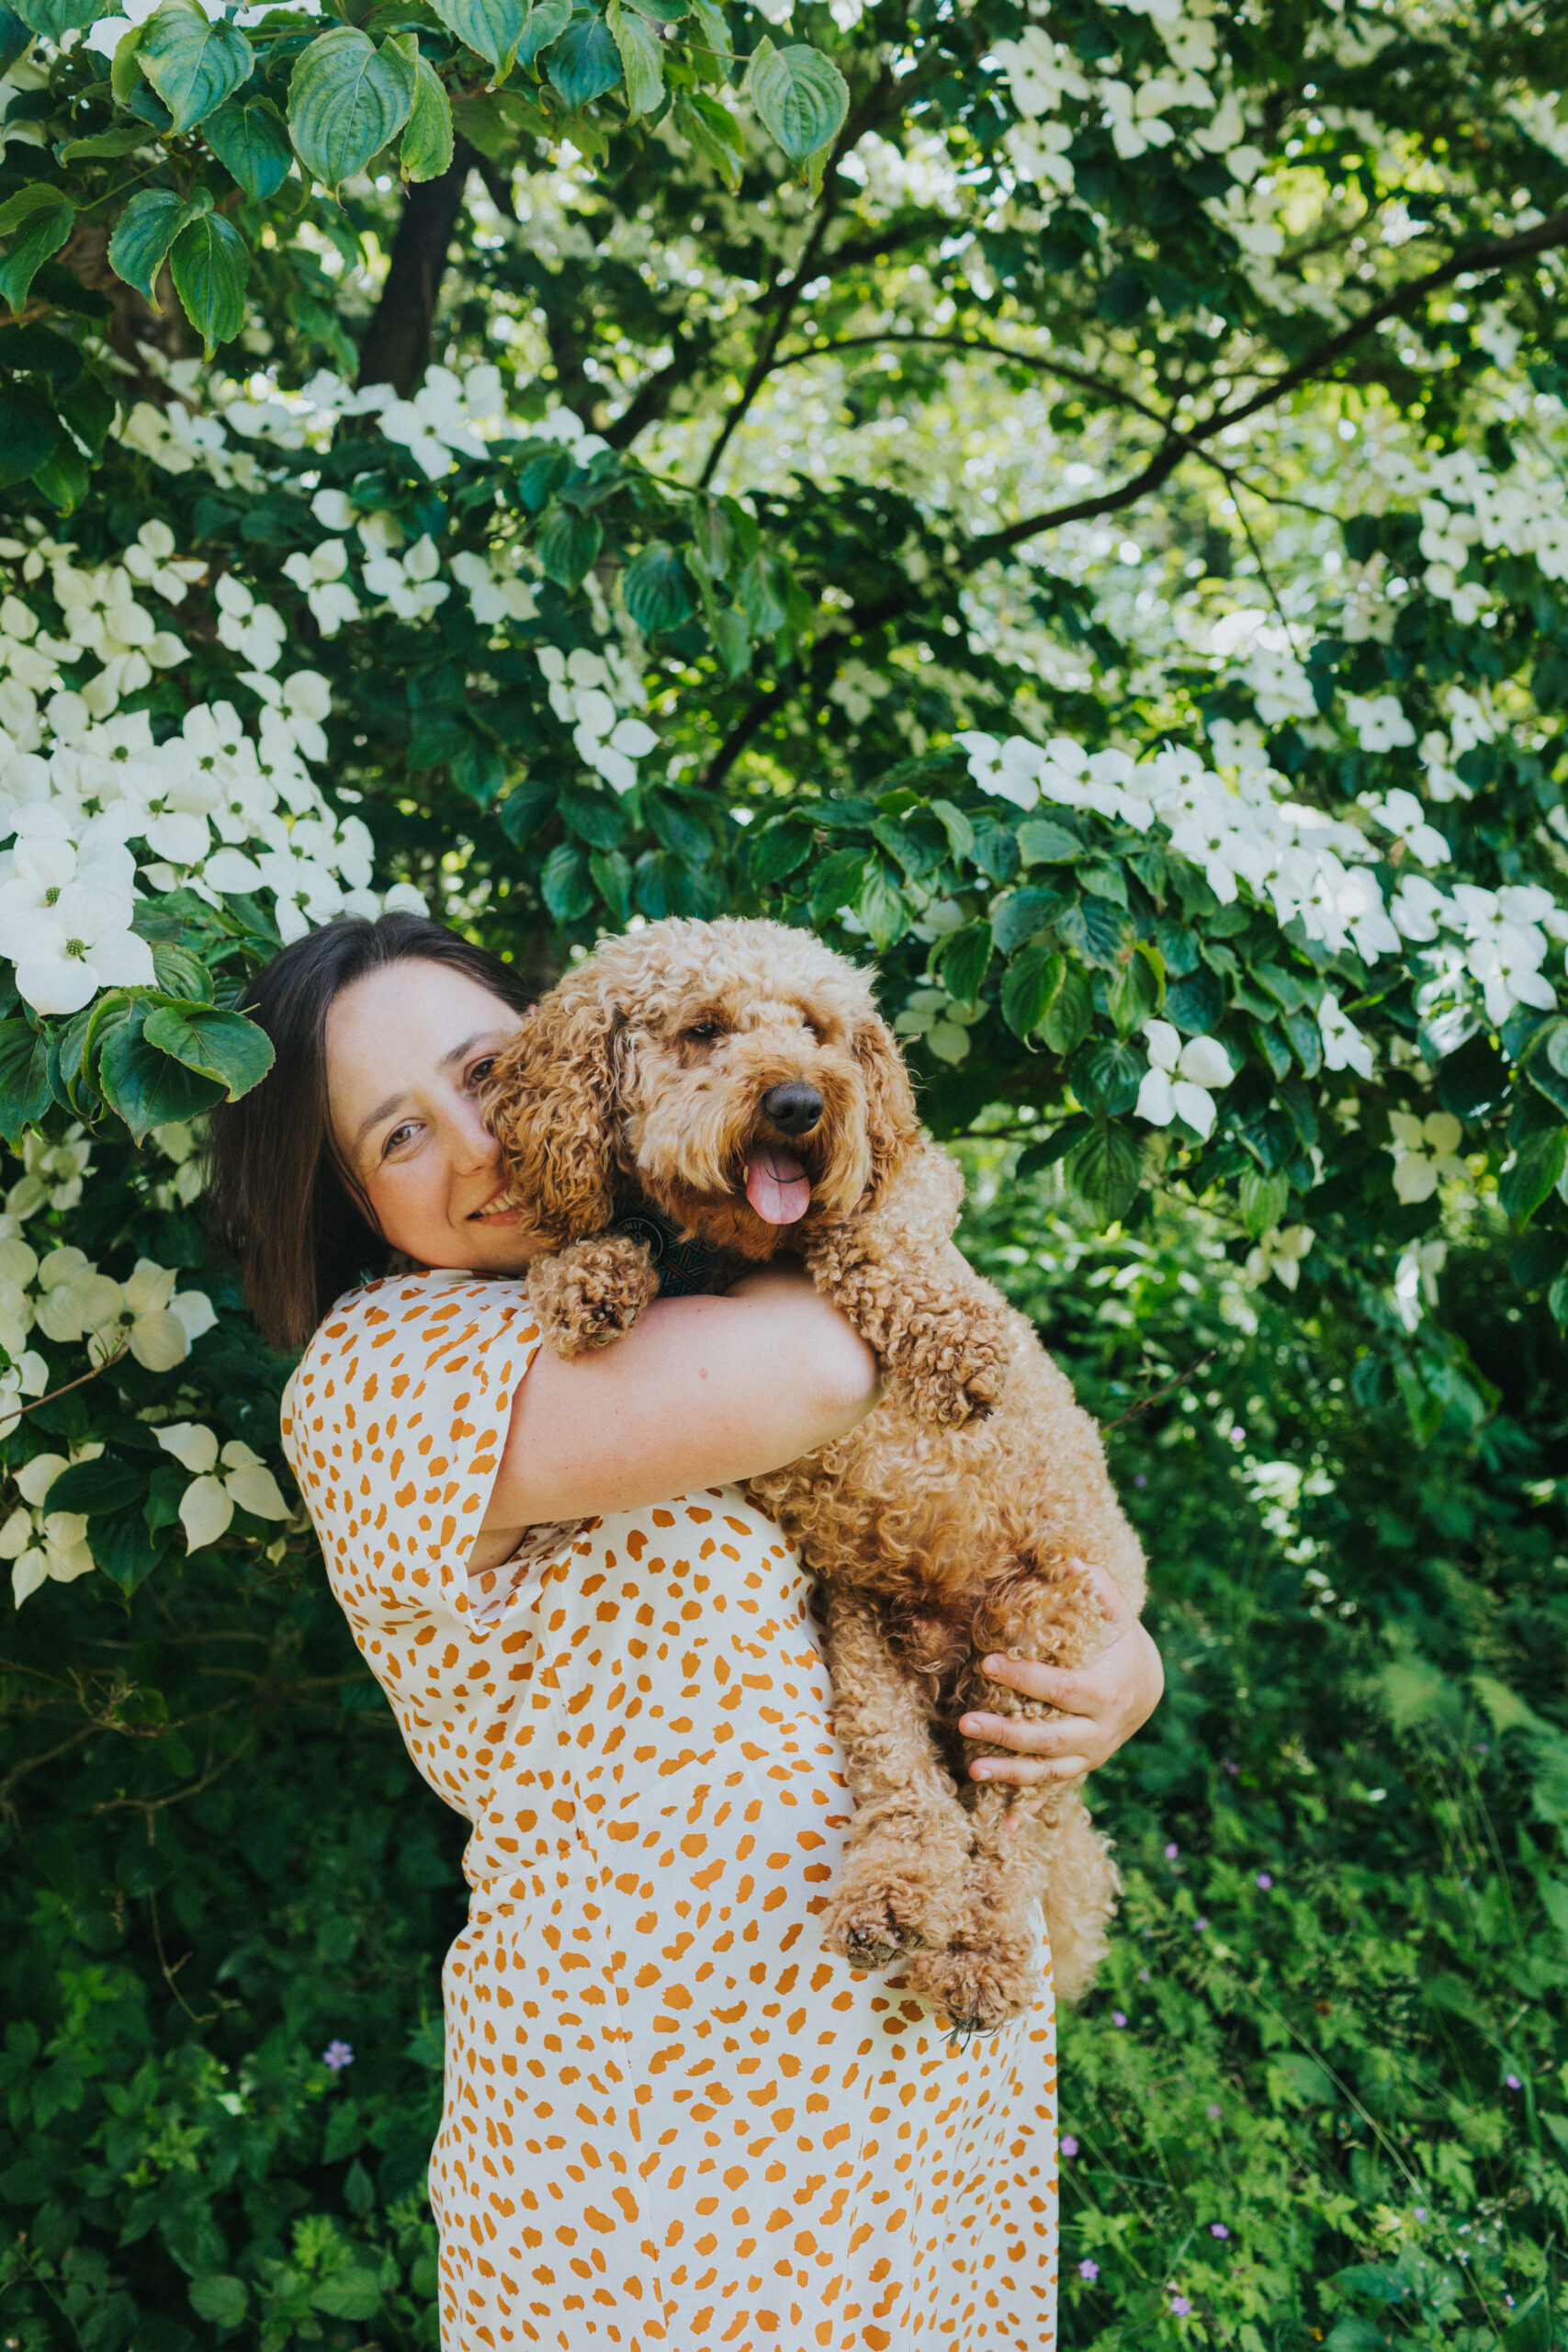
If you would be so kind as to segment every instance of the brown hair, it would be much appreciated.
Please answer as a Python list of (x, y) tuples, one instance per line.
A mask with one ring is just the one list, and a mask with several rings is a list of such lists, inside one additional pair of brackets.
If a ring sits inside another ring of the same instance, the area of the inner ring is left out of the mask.
[(331, 1135), (324, 1037), (328, 1012), (338, 993), (372, 971), (407, 961), (427, 961), (457, 968), (518, 1012), (533, 1001), (520, 975), (487, 951), (427, 918), (400, 911), (378, 918), (344, 917), (312, 932), (281, 951), (250, 983), (240, 1008), (266, 1033), (276, 1049), (274, 1066), (258, 1086), (232, 1103), (220, 1104), (211, 1114), (207, 1160), (209, 1217), (214, 1241), (242, 1270), (247, 1301), (265, 1336), (278, 1347), (301, 1348), (336, 1297), (361, 1280), (385, 1272), (389, 1251), (340, 1168)]

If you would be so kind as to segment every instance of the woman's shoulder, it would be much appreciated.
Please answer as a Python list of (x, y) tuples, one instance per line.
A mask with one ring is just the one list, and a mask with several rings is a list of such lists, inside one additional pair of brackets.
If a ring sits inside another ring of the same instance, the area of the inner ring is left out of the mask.
[(393, 1376), (400, 1371), (423, 1365), (434, 1351), (449, 1345), (456, 1333), (512, 1330), (529, 1317), (525, 1277), (474, 1274), (464, 1271), (412, 1269), (365, 1283), (342, 1295), (323, 1318), (305, 1350), (291, 1385), (315, 1386), (324, 1378), (351, 1381), (362, 1362)]

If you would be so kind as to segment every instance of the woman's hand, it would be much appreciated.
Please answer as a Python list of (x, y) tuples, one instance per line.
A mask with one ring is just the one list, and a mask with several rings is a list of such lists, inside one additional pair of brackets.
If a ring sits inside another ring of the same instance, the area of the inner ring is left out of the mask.
[(981, 1713), (965, 1713), (958, 1727), (966, 1736), (1015, 1749), (1016, 1758), (985, 1758), (971, 1764), (971, 1778), (1029, 1786), (1047, 1780), (1075, 1778), (1098, 1768), (1150, 1717), (1164, 1690), (1163, 1666), (1157, 1645), (1131, 1611), (1118, 1586), (1104, 1569), (1085, 1566), (1108, 1623), (1106, 1645), (1091, 1665), (1075, 1672), (992, 1654), (982, 1660), (987, 1678), (1033, 1699), (1043, 1700), (1063, 1712), (1054, 1719), (1033, 1720)]

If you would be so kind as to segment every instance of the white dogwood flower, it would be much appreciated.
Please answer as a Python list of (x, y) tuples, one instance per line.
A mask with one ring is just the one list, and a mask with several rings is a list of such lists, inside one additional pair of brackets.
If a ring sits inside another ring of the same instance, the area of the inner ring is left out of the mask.
[(1170, 1023), (1156, 1018), (1143, 1024), (1150, 1064), (1141, 1084), (1136, 1104), (1137, 1114), (1151, 1124), (1164, 1127), (1179, 1117), (1202, 1139), (1213, 1131), (1216, 1112), (1213, 1092), (1229, 1084), (1236, 1074), (1223, 1046), (1211, 1037), (1197, 1037), (1183, 1044), (1179, 1031)]
[(1298, 1284), (1302, 1264), (1312, 1250), (1314, 1238), (1314, 1230), (1303, 1224), (1265, 1232), (1246, 1261), (1246, 1272), (1258, 1283), (1273, 1277), (1292, 1293)]
[(262, 1458), (242, 1442), (232, 1439), (221, 1446), (209, 1426), (182, 1421), (159, 1427), (152, 1431), (160, 1444), (194, 1476), (180, 1502), (179, 1516), (186, 1535), (187, 1555), (219, 1541), (231, 1525), (237, 1506), (255, 1517), (279, 1521), (289, 1517), (289, 1508)]
[(86, 1541), (87, 1517), (64, 1511), (43, 1512), (41, 1507), (58, 1477), (76, 1462), (96, 1459), (105, 1452), (101, 1442), (88, 1442), (73, 1448), (69, 1457), (49, 1452), (33, 1457), (16, 1473), (16, 1484), (28, 1508), (15, 1510), (0, 1530), (0, 1556), (13, 1560), (12, 1577), (15, 1603), (18, 1608), (47, 1579), (66, 1584), (95, 1569), (96, 1562)]
[(354, 622), (362, 616), (358, 600), (347, 578), (348, 550), (342, 538), (330, 538), (308, 554), (301, 550), (290, 555), (282, 565), (283, 573), (302, 592), (323, 637), (333, 637), (344, 624)]
[(1396, 696), (1387, 692), (1372, 698), (1350, 695), (1346, 697), (1346, 714), (1363, 751), (1377, 752), (1411, 746), (1416, 742), (1415, 731)]
[(1394, 1110), (1389, 1115), (1393, 1140), (1390, 1147), (1396, 1157), (1393, 1175), (1394, 1192), (1402, 1204), (1416, 1204), (1431, 1197), (1439, 1182), (1469, 1173), (1463, 1159), (1457, 1156), (1462, 1138), (1462, 1123), (1450, 1114), (1439, 1111), (1422, 1117)]
[(1372, 1076), (1372, 1055), (1371, 1046), (1342, 1012), (1336, 993), (1326, 990), (1317, 1010), (1325, 1065), (1333, 1071), (1348, 1068), (1368, 1080)]
[(79, 1248), (62, 1247), (49, 1252), (39, 1266), (37, 1280), (40, 1295), (36, 1310), (37, 1327), (50, 1339), (62, 1344), (77, 1342), (117, 1323), (124, 1310), (124, 1295), (118, 1283), (102, 1273)]

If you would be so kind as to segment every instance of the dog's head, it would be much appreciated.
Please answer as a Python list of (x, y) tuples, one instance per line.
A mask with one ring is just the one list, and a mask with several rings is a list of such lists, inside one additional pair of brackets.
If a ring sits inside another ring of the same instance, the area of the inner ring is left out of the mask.
[(616, 1190), (635, 1189), (710, 1242), (756, 1259), (874, 1202), (919, 1138), (911, 1091), (896, 1043), (876, 1010), (867, 978), (807, 933), (763, 921), (672, 919), (604, 943), (530, 1011), (498, 1061), (487, 1090), (487, 1114), (501, 1144), (513, 1188), (551, 1248), (598, 1231), (612, 1221)]

